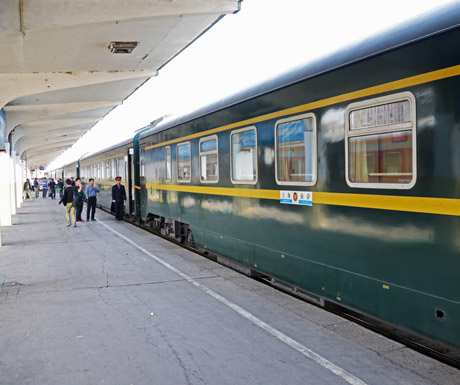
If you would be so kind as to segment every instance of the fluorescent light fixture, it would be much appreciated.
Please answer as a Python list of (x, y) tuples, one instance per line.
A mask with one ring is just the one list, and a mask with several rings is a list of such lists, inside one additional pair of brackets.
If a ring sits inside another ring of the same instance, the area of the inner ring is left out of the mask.
[(137, 46), (138, 42), (110, 42), (108, 48), (111, 53), (119, 53), (128, 54), (132, 52), (136, 46)]

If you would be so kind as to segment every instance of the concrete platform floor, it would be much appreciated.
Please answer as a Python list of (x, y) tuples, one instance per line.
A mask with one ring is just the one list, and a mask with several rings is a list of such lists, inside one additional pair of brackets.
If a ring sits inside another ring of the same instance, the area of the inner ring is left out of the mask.
[(21, 224), (2, 228), (2, 246), (0, 250), (0, 275), (5, 275), (3, 290), (0, 294), (0, 384), (45, 384), (49, 385), (98, 384), (123, 385), (279, 384), (393, 384), (460, 384), (460, 372), (314, 306), (305, 303), (123, 222), (117, 222), (108, 214), (97, 211), (97, 221), (66, 228), (64, 207), (56, 207), (56, 201), (38, 199), (25, 202), (16, 217)]

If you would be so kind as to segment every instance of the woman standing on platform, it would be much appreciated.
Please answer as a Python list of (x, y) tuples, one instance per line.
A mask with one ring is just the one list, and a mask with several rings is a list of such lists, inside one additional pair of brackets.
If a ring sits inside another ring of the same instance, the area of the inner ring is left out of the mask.
[(48, 184), (48, 186), (50, 190), (50, 198), (54, 200), (56, 196), (56, 183), (55, 183), (53, 178), (51, 178)]
[(64, 185), (64, 184), (61, 178), (58, 178), (58, 183), (57, 181), (58, 189), (59, 197), (61, 198), (63, 197)]
[(80, 223), (84, 222), (81, 217), (82, 210), (83, 206), (83, 196), (84, 194), (82, 188), (81, 179), (77, 178), (75, 182), (74, 192), (73, 199), (73, 205), (76, 209), (76, 221)]

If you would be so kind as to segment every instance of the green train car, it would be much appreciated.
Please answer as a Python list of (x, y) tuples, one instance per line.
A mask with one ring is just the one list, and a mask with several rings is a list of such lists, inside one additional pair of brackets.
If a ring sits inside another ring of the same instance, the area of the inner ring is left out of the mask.
[(89, 156), (86, 156), (79, 160), (79, 175), (85, 188), (90, 178), (94, 178), (97, 185), (100, 190), (97, 200), (99, 205), (110, 210), (112, 201), (112, 187), (115, 183), (115, 177), (122, 176), (122, 183), (125, 187), (127, 195), (127, 204), (124, 211), (128, 214), (132, 212), (130, 204), (133, 200), (133, 186), (130, 180), (131, 170), (129, 166), (132, 162), (128, 149), (132, 147), (132, 139), (131, 139), (107, 149), (98, 152)]
[(131, 212), (169, 236), (192, 240), (199, 249), (218, 255), (222, 262), (250, 275), (261, 275), (319, 304), (335, 304), (378, 323), (382, 323), (453, 357), (460, 356), (460, 94), (460, 5), (453, 5), (436, 13), (385, 33), (186, 116), (159, 124), (138, 134), (124, 150), (133, 154), (131, 161), (132, 199)]

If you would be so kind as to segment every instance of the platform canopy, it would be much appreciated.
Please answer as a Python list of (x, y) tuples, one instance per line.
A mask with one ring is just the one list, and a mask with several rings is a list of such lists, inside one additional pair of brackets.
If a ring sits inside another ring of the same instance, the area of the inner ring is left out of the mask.
[(73, 144), (106, 114), (118, 105), (170, 60), (226, 14), (238, 11), (241, 0), (2, 0), (0, 12), (0, 108), (4, 110), (5, 122), (3, 135), (6, 142), (11, 141), (11, 147), (21, 159), (25, 159), (30, 170), (45, 166)]

